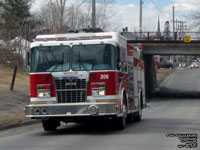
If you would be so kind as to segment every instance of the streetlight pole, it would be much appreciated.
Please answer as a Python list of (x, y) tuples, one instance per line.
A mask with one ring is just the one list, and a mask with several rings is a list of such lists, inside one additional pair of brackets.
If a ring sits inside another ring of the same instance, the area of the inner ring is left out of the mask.
[(91, 21), (92, 29), (95, 30), (96, 28), (96, 0), (92, 0), (92, 17)]
[(139, 15), (140, 13), (139, 20), (139, 28), (140, 34), (140, 38), (142, 38), (142, 10), (143, 0), (140, 0), (140, 11)]
[(172, 7), (173, 13), (173, 37), (175, 40), (175, 7), (174, 6)]

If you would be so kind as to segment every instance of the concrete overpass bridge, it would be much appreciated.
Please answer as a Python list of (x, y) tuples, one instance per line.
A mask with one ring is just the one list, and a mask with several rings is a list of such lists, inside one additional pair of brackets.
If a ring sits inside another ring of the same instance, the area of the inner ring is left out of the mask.
[(163, 35), (166, 33), (161, 33), (160, 32), (159, 37), (157, 32), (134, 33), (129, 32), (126, 32), (120, 33), (127, 38), (130, 45), (135, 46), (139, 44), (143, 44), (143, 56), (145, 64), (145, 78), (146, 90), (147, 96), (150, 96), (152, 91), (157, 87), (157, 81), (156, 76), (155, 63), (153, 57), (155, 55), (199, 55), (200, 57), (200, 34), (199, 32), (177, 33), (172, 33), (168, 34), (168, 38)]
[[(153, 41), (150, 43), (141, 42), (144, 48), (143, 51), (143, 55), (200, 55), (200, 40), (198, 43), (197, 41), (188, 43), (182, 42), (171, 42), (173, 41), (165, 42), (161, 42), (163, 41), (157, 42), (153, 42)], [(129, 41), (129, 44), (133, 45), (136, 44), (131, 41)]]

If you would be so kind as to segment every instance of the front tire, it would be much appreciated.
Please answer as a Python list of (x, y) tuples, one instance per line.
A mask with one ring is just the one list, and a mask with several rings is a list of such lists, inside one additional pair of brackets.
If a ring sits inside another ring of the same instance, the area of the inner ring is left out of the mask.
[(123, 116), (118, 118), (116, 118), (115, 123), (117, 125), (115, 125), (118, 130), (122, 130), (125, 129), (127, 121), (127, 107), (125, 103), (126, 102), (126, 98), (124, 96), (123, 100), (123, 104), (122, 108)]
[(142, 110), (143, 106), (141, 105), (143, 105), (142, 94), (140, 98), (140, 103), (138, 112), (134, 113), (133, 118), (134, 121), (139, 122), (141, 121), (142, 117)]
[(56, 131), (57, 128), (60, 124), (60, 122), (56, 120), (50, 119), (42, 119), (42, 123), (44, 131)]
[[(133, 118), (134, 121), (136, 122), (140, 122), (142, 118), (142, 110), (137, 111), (139, 112), (134, 113)], [(140, 107), (140, 109), (141, 109), (141, 108)]]

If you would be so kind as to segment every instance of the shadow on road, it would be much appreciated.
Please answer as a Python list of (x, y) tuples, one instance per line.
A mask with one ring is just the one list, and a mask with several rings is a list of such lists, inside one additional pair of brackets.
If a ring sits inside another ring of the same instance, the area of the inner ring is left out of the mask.
[(179, 98), (183, 99), (190, 98), (200, 99), (200, 91), (183, 91), (175, 89), (172, 89), (164, 87), (160, 87), (156, 89), (155, 89), (149, 97), (152, 98)]
[(123, 130), (121, 131), (112, 129), (114, 128), (110, 126), (109, 125), (104, 123), (100, 124), (94, 124), (96, 123), (90, 124), (71, 124), (64, 126), (63, 126), (56, 131), (54, 132), (45, 132), (39, 133), (41, 137), (42, 136), (47, 136), (68, 135), (87, 135), (94, 136), (98, 135), (100, 136), (107, 135), (111, 135), (132, 134), (149, 134), (162, 133), (166, 134), (169, 132), (176, 132), (180, 131), (185, 130), (197, 133), (199, 133), (199, 130), (200, 122), (196, 120), (181, 119), (163, 118), (145, 118), (140, 122), (128, 123), (127, 127)]
[(114, 135), (119, 134), (126, 132), (126, 130), (130, 130), (128, 129), (136, 126), (142, 122), (127, 122), (127, 127), (123, 130), (119, 130), (115, 129), (115, 127), (111, 124), (113, 123), (107, 122), (98, 123), (100, 122), (97, 123), (71, 123), (64, 125), (63, 125), (54, 132), (45, 132), (41, 133), (41, 136), (47, 136), (64, 135), (99, 135)]

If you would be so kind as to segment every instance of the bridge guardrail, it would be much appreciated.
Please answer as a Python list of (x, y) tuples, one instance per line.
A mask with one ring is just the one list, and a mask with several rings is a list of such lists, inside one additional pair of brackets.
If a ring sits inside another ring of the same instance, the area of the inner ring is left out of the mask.
[(143, 42), (169, 42), (184, 42), (185, 35), (186, 36), (190, 36), (192, 42), (195, 41), (200, 41), (200, 32), (168, 32), (121, 32), (121, 35), (127, 38), (128, 41)]

